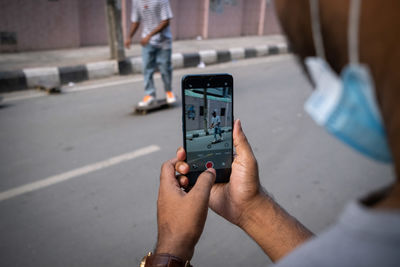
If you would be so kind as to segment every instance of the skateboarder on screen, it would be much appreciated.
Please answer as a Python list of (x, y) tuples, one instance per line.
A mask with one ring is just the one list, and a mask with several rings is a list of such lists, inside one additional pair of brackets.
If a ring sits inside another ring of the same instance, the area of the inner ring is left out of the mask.
[[(223, 141), (222, 132), (220, 127), (221, 121), (220, 116), (217, 116), (217, 110), (214, 110), (212, 113), (211, 124), (209, 128), (211, 129), (214, 128), (214, 141), (212, 142)], [(217, 140), (217, 133), (220, 137), (221, 138)]]
[(157, 66), (161, 73), (163, 83), (166, 94), (166, 101), (170, 104), (177, 101), (171, 89), (172, 71), (171, 57), (172, 49), (172, 37), (169, 25), (170, 20), (173, 16), (168, 0), (132, 0), (131, 25), (128, 38), (125, 42), (125, 47), (130, 49), (131, 41), (141, 22), (143, 27), (141, 37), (143, 69), (145, 93), (143, 100), (138, 103), (138, 107), (145, 107), (150, 105), (155, 101), (156, 91), (154, 84), (153, 75)]

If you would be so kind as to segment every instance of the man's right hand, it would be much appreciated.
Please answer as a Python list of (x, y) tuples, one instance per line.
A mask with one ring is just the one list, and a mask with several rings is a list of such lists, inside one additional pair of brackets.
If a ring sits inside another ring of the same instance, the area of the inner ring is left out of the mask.
[[(314, 235), (299, 222), (276, 203), (267, 193), (263, 191), (259, 181), (258, 166), (250, 145), (242, 130), (240, 121), (235, 121), (233, 132), (233, 140), (237, 155), (232, 164), (232, 171), (229, 183), (219, 184), (214, 184), (211, 190), (209, 205), (214, 211), (232, 223), (237, 225), (243, 229), (248, 235), (252, 237), (269, 256), (274, 262), (280, 259), (289, 253), (296, 247)], [(175, 166), (175, 170), (185, 175), (189, 170), (189, 166), (183, 161), (186, 156), (185, 151), (181, 148), (177, 153), (178, 162)], [(179, 181), (180, 185), (184, 187), (189, 183), (185, 176), (180, 176)]]
[[(236, 155), (232, 165), (232, 171), (229, 183), (215, 184), (212, 189), (210, 199), (209, 205), (212, 210), (232, 223), (242, 227), (245, 222), (243, 219), (247, 218), (246, 213), (250, 211), (264, 199), (265, 195), (262, 190), (259, 180), (257, 163), (255, 157), (244, 133), (241, 127), (241, 122), (237, 119), (234, 124), (233, 135), (233, 140), (236, 151)], [(182, 153), (177, 157), (181, 162), (176, 166), (181, 166), (180, 173), (184, 175), (189, 171), (189, 167), (184, 161), (186, 154)], [(186, 186), (188, 182), (186, 177), (182, 176), (180, 179), (181, 186)]]
[(265, 196), (260, 185), (257, 162), (250, 145), (242, 129), (240, 120), (236, 120), (234, 124), (233, 133), (233, 143), (236, 151), (236, 155), (232, 164), (232, 170), (229, 183), (220, 183), (213, 186), (211, 193), (209, 206), (212, 210), (232, 223), (242, 227), (245, 222), (247, 212), (260, 203)]
[(131, 39), (129, 38), (125, 40), (125, 47), (128, 49), (130, 49), (131, 43)]

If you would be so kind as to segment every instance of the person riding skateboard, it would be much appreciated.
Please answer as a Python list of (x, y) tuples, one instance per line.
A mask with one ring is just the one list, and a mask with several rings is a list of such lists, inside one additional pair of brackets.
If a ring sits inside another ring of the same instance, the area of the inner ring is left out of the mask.
[(166, 100), (168, 104), (176, 103), (176, 98), (171, 88), (172, 74), (172, 65), (171, 61), (172, 47), (172, 36), (169, 25), (170, 21), (173, 17), (169, 2), (168, 0), (132, 0), (131, 25), (128, 38), (125, 42), (125, 47), (130, 49), (131, 41), (141, 22), (143, 27), (141, 37), (143, 70), (145, 95), (142, 101), (138, 103), (138, 107), (145, 107), (150, 105), (156, 100), (156, 89), (154, 85), (153, 75), (157, 66), (161, 74), (166, 94)]
[[(218, 141), (223, 141), (222, 133), (221, 128), (220, 126), (221, 122), (220, 116), (217, 116), (217, 110), (215, 109), (212, 113), (212, 115), (210, 129), (214, 128), (214, 143)], [(220, 137), (217, 141), (217, 133)]]

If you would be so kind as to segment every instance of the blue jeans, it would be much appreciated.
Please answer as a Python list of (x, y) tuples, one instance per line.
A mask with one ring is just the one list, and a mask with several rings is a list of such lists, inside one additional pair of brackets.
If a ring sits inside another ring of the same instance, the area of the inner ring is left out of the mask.
[(214, 137), (215, 141), (217, 138), (217, 134), (219, 134), (220, 138), (222, 138), (222, 132), (220, 126), (214, 126)]
[(142, 52), (143, 70), (144, 77), (145, 95), (151, 95), (155, 97), (156, 91), (154, 84), (153, 75), (157, 66), (161, 74), (164, 86), (165, 92), (171, 91), (172, 70), (171, 55), (172, 49), (164, 49), (156, 47), (150, 44), (148, 44), (142, 48)]

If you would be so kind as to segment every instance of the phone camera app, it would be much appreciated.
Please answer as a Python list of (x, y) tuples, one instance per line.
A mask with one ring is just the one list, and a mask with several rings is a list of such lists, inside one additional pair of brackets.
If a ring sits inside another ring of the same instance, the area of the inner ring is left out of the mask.
[[(232, 160), (232, 88), (225, 85), (225, 87), (197, 88), (185, 89), (185, 104), (186, 146), (188, 163), (192, 171), (201, 171), (208, 168), (223, 169), (231, 166)], [(210, 82), (205, 85), (210, 86)]]

